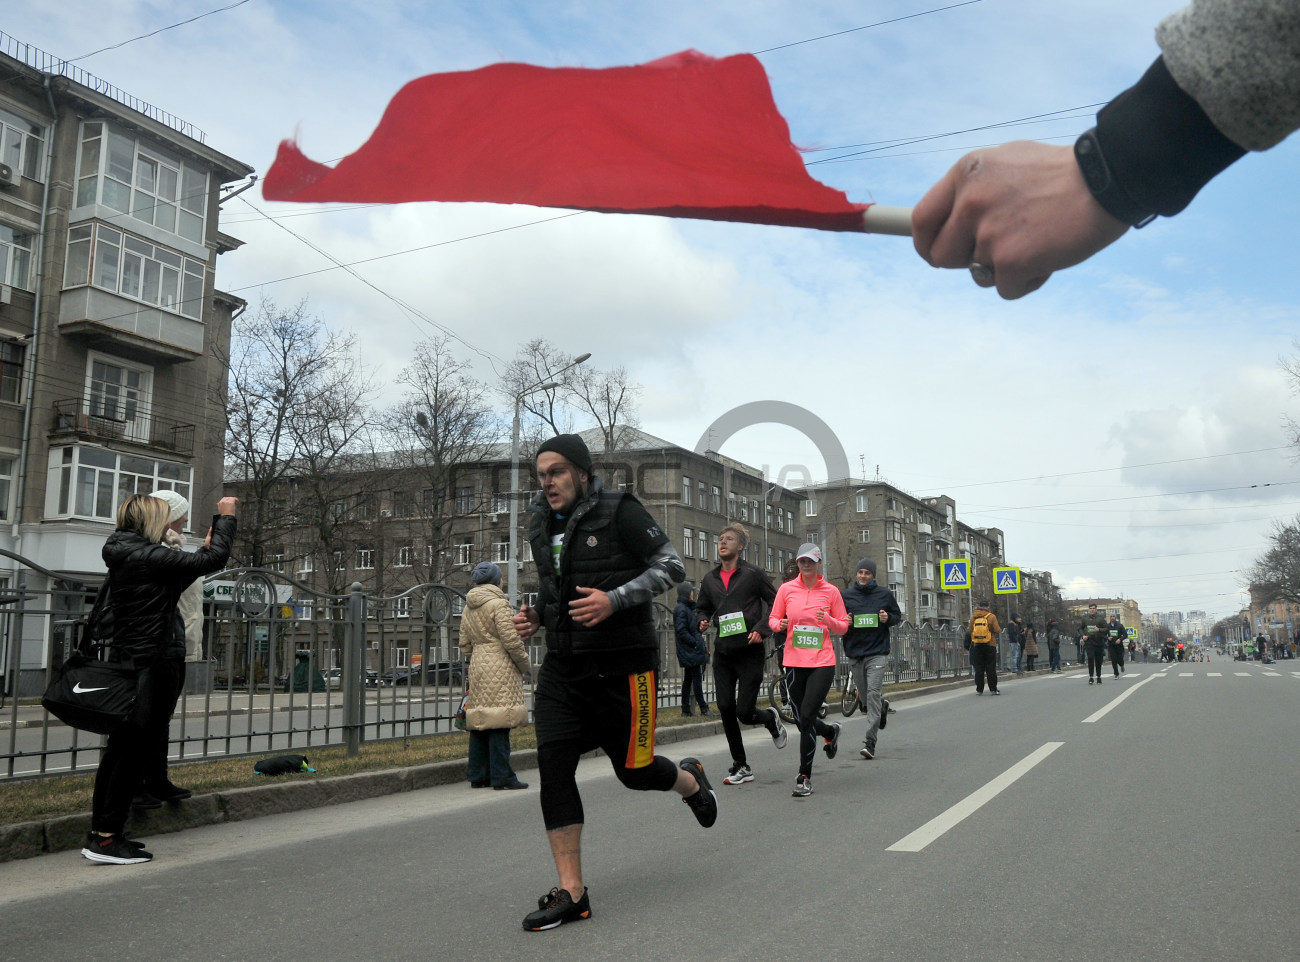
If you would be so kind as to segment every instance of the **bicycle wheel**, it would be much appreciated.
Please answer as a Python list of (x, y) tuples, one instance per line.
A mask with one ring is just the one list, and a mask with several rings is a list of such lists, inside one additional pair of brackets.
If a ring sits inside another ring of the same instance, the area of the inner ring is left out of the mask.
[(845, 682), (843, 689), (840, 706), (840, 711), (844, 717), (852, 717), (857, 711), (859, 706), (857, 689), (851, 680)]
[(790, 701), (788, 689), (783, 675), (774, 678), (769, 682), (767, 693), (770, 703), (777, 711), (784, 722), (794, 723), (794, 714), (790, 707)]

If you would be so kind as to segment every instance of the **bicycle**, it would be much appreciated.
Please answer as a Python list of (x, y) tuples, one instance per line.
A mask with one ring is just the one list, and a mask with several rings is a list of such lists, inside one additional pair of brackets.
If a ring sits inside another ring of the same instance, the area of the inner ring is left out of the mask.
[[(770, 679), (767, 686), (767, 695), (770, 703), (777, 711), (783, 721), (789, 723), (796, 723), (795, 713), (792, 706), (793, 700), (790, 694), (790, 688), (793, 678), (793, 669), (786, 669), (781, 664), (779, 653), (782, 649), (778, 647), (769, 654), (768, 658), (776, 658), (779, 673)], [(818, 711), (818, 717), (824, 719), (830, 708), (823, 702)]]

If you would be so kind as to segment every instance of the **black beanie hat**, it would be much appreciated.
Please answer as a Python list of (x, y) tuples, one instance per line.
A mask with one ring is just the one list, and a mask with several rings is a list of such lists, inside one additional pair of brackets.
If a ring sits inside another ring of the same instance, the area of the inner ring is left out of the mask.
[(592, 459), (587, 445), (578, 434), (559, 434), (543, 443), (537, 450), (538, 455), (545, 452), (551, 452), (559, 454), (580, 470), (590, 475), (592, 471)]
[(676, 590), (679, 601), (685, 602), (689, 602), (691, 594), (695, 591), (692, 584), (688, 582), (679, 583)]
[(874, 578), (878, 570), (875, 560), (869, 557), (864, 557), (858, 561), (856, 570), (868, 569)]

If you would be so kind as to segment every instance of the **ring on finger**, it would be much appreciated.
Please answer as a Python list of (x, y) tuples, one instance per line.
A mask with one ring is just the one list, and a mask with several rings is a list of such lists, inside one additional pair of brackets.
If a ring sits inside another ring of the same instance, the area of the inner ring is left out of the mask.
[(968, 268), (975, 283), (981, 286), (989, 286), (993, 284), (995, 280), (994, 269), (990, 266), (985, 265), (981, 263), (972, 261)]

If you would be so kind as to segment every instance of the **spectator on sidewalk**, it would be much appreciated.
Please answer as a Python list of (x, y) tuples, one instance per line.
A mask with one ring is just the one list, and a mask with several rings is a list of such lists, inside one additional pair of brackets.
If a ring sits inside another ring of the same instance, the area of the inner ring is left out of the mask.
[(481, 561), (471, 572), (472, 587), (468, 593), (461, 623), (460, 644), (462, 655), (469, 660), (468, 698), (465, 705), (466, 723), (469, 733), (467, 776), (472, 787), (505, 790), (527, 789), (528, 785), (519, 780), (510, 764), (510, 730), (527, 723), (528, 717), (522, 680), (532, 671), (527, 651), (512, 622), (513, 612), (500, 586), (502, 574), (498, 565)]
[(693, 605), (695, 594), (694, 587), (687, 582), (677, 585), (677, 603), (674, 609), (674, 627), (677, 659), (683, 670), (681, 689), (681, 709), (684, 716), (693, 715), (691, 698), (694, 698), (702, 716), (711, 715), (703, 688), (703, 673), (710, 657), (705, 638), (697, 628)]
[(1057, 619), (1052, 617), (1048, 619), (1046, 632), (1049, 655), (1049, 672), (1058, 673), (1062, 672), (1060, 655), (1061, 633)]

